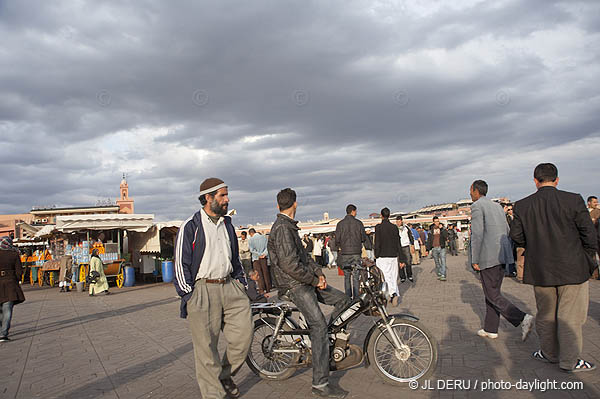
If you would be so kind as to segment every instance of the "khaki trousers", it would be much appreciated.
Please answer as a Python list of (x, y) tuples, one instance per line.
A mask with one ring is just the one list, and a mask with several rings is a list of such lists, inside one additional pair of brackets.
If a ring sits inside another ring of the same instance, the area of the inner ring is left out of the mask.
[(412, 258), (412, 263), (413, 265), (417, 265), (420, 263), (420, 259), (419, 250), (415, 248), (414, 253), (411, 254)]
[[(243, 285), (235, 279), (223, 284), (209, 284), (202, 280), (198, 280), (195, 285), (193, 293), (187, 305), (189, 322), (194, 349), (196, 375), (203, 399), (225, 398), (226, 396), (220, 380), (231, 378), (243, 364), (250, 346), (253, 332), (250, 304)], [(226, 351), (221, 361), (217, 348), (220, 330), (224, 335), (228, 344)]]
[(550, 287), (533, 286), (537, 305), (536, 328), (540, 341), (541, 350), (546, 358), (553, 362), (559, 361), (559, 366), (564, 369), (572, 369), (581, 355), (583, 343), (582, 332), (582, 327), (587, 318), (589, 302), (589, 281), (581, 284)]

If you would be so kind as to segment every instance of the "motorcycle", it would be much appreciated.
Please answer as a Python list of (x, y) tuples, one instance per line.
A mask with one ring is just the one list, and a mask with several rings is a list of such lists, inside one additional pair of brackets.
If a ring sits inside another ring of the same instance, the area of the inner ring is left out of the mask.
[[(391, 296), (387, 284), (384, 280), (381, 271), (372, 263), (364, 259), (362, 265), (355, 265), (359, 270), (359, 297), (354, 300), (334, 319), (328, 324), (328, 335), (330, 347), (330, 371), (343, 370), (359, 365), (364, 361), (367, 368), (373, 363), (376, 372), (384, 381), (396, 385), (404, 385), (412, 381), (426, 379), (433, 373), (437, 365), (438, 353), (437, 343), (432, 335), (419, 322), (418, 318), (409, 314), (388, 314), (386, 306)], [(309, 334), (310, 330), (303, 316), (294, 305), (288, 302), (252, 303), (252, 309), (254, 320), (253, 337), (246, 363), (255, 374), (265, 380), (283, 380), (291, 377), (298, 368), (311, 367), (311, 344)], [(363, 348), (349, 343), (350, 335), (346, 328), (362, 314), (376, 318), (363, 343)]]

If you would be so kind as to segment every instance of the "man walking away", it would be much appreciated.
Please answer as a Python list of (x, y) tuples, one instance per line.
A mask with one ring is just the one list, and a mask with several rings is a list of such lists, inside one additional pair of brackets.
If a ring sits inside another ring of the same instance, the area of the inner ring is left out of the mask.
[(475, 180), (470, 187), (470, 194), (473, 201), (471, 208), (471, 262), (473, 269), (480, 271), (481, 281), (485, 297), (486, 309), (484, 328), (476, 332), (480, 337), (498, 338), (498, 328), (501, 315), (515, 327), (522, 325), (522, 341), (527, 338), (533, 325), (533, 316), (523, 312), (515, 306), (502, 295), (501, 288), (504, 276), (503, 265), (513, 263), (512, 245), (509, 238), (509, 227), (502, 207), (487, 198), (488, 186), (484, 180)]
[(561, 369), (568, 372), (592, 371), (597, 366), (582, 359), (581, 355), (583, 344), (582, 327), (587, 318), (589, 302), (589, 279), (595, 267), (593, 257), (598, 248), (596, 232), (581, 195), (556, 189), (559, 181), (557, 167), (550, 163), (542, 163), (535, 168), (534, 177), (537, 192), (517, 202), (514, 207), (514, 220), (511, 226), (510, 235), (517, 246), (525, 248), (524, 283), (533, 285), (537, 305), (536, 328), (540, 341), (541, 349), (533, 353), (533, 357), (539, 360), (554, 363), (558, 362)]
[(268, 242), (268, 249), (273, 268), (274, 276), (280, 292), (288, 295), (304, 316), (310, 328), (310, 335), (312, 351), (312, 364), (313, 370), (312, 393), (320, 397), (335, 398), (344, 398), (348, 392), (329, 384), (330, 356), (327, 329), (328, 325), (319, 306), (319, 302), (335, 307), (330, 319), (336, 318), (344, 308), (349, 305), (350, 300), (344, 293), (329, 286), (320, 267), (310, 258), (305, 250), (298, 234), (299, 229), (295, 218), (297, 207), (296, 194), (294, 190), (287, 188), (280, 191), (277, 196), (277, 202), (280, 212), (272, 227)]
[(381, 210), (381, 214), (382, 222), (374, 227), (376, 236), (374, 248), (377, 266), (382, 272), (392, 294), (391, 302), (393, 306), (398, 306), (399, 300), (399, 292), (397, 280), (398, 267), (404, 267), (408, 261), (405, 257), (400, 245), (400, 239), (398, 227), (389, 221), (390, 211), (387, 207)]
[(358, 297), (359, 291), (359, 271), (351, 266), (361, 263), (361, 255), (363, 243), (367, 240), (364, 226), (362, 222), (356, 218), (357, 210), (356, 205), (350, 204), (346, 208), (346, 216), (336, 225), (336, 243), (339, 248), (339, 252), (338, 263), (343, 271), (344, 275), (344, 283), (346, 295), (353, 299)]
[(427, 248), (432, 254), (435, 264), (435, 268), (439, 281), (446, 281), (446, 254), (447, 232), (441, 224), (438, 217), (436, 215), (433, 219), (433, 223), (430, 227), (427, 242)]
[[(246, 281), (240, 260), (237, 237), (230, 217), (226, 216), (229, 202), (227, 185), (221, 180), (216, 178), (208, 178), (200, 186), (200, 200), (202, 208), (182, 224), (179, 231), (175, 251), (175, 274), (174, 285), (181, 298), (181, 317), (185, 319), (189, 315), (189, 324), (192, 336), (197, 380), (203, 398), (238, 398), (241, 392), (231, 378), (244, 363), (252, 338), (252, 318), (249, 300), (245, 290)], [(218, 338), (222, 330), (228, 344), (226, 352), (221, 361), (218, 352)]]
[(396, 216), (396, 224), (398, 228), (399, 232), (401, 249), (403, 259), (405, 259), (405, 266), (401, 266), (402, 262), (398, 261), (399, 267), (399, 273), (401, 283), (405, 282), (407, 277), (412, 282), (414, 282), (412, 272), (412, 254), (415, 251), (414, 246), (414, 238), (412, 232), (409, 227), (404, 224), (402, 216)]
[(271, 291), (272, 287), (269, 269), (267, 259), (268, 254), (267, 247), (267, 240), (266, 236), (256, 232), (254, 228), (249, 229), (250, 236), (249, 243), (249, 248), (252, 255), (253, 266), (255, 271), (258, 273), (258, 278), (259, 294), (266, 294)]

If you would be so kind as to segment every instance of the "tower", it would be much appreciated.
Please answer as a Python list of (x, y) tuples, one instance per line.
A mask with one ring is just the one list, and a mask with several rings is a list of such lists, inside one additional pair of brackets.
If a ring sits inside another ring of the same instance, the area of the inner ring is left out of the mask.
[(120, 184), (120, 197), (116, 202), (119, 207), (119, 213), (124, 214), (134, 214), (134, 200), (128, 196), (128, 185), (125, 174), (123, 174), (123, 178)]

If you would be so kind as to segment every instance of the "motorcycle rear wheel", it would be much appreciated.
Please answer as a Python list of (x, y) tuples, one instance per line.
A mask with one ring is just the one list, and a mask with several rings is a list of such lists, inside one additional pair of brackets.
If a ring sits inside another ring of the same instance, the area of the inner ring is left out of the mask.
[[(271, 380), (285, 380), (292, 376), (296, 370), (295, 366), (299, 361), (300, 357), (300, 353), (268, 353), (268, 345), (272, 337), (273, 329), (276, 324), (276, 319), (268, 317), (264, 319), (269, 325), (265, 324), (262, 320), (256, 320), (254, 325), (253, 336), (246, 360), (247, 364), (252, 371), (262, 379)], [(292, 328), (285, 324), (281, 327), (286, 331)], [(284, 336), (291, 338), (290, 336)]]
[(431, 333), (418, 323), (410, 320), (399, 319), (394, 322), (392, 328), (401, 341), (410, 348), (410, 355), (403, 359), (403, 354), (396, 351), (391, 337), (386, 329), (376, 331), (371, 335), (367, 347), (369, 359), (376, 372), (384, 381), (394, 385), (404, 386), (411, 381), (426, 379), (433, 373), (437, 365), (438, 353), (437, 343)]

